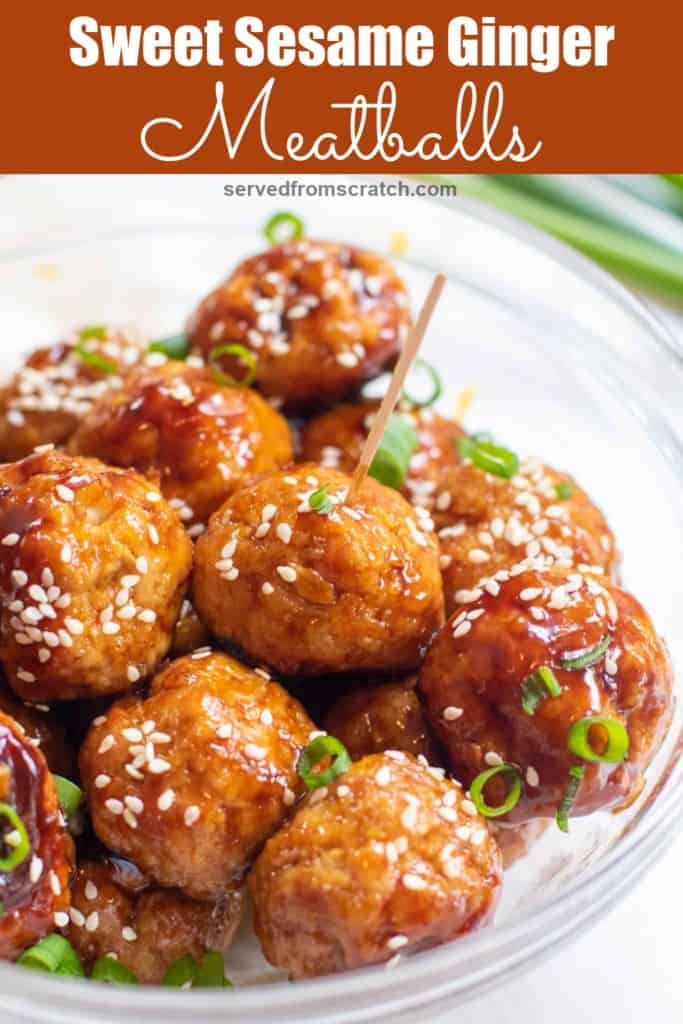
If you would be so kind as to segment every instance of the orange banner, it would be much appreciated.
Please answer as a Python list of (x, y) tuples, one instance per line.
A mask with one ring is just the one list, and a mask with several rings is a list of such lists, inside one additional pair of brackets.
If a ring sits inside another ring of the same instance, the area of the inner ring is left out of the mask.
[(241, 6), (122, 1), (115, 3), (41, 5), (29, 19), (20, 4), (5, 9), (2, 74), (3, 114), (0, 172), (429, 172), (625, 172), (680, 171), (683, 166), (679, 79), (683, 41), (683, 5), (666, 2), (641, 6), (585, 0), (554, 5), (538, 2), (471, 4), (461, 8), (434, 2), (408, 6), (379, 0), (371, 5), (351, 0), (335, 8), (306, 0), (291, 7), (254, 1)]

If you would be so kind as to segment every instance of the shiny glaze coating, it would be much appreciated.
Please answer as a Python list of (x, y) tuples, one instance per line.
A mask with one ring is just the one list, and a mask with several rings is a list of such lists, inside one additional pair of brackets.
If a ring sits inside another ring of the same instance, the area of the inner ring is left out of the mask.
[[(643, 607), (628, 593), (609, 584), (605, 577), (557, 569), (542, 571), (528, 569), (501, 582), (496, 593), (484, 591), (451, 617), (433, 643), (420, 673), (419, 684), (432, 723), (449, 755), (451, 769), (467, 786), (478, 773), (502, 761), (518, 766), (524, 780), (523, 796), (505, 820), (521, 822), (555, 814), (566, 790), (570, 767), (582, 764), (567, 748), (568, 730), (580, 718), (598, 715), (616, 719), (627, 728), (631, 747), (623, 763), (585, 763), (585, 774), (570, 813), (575, 816), (624, 805), (637, 796), (643, 782), (643, 774), (663, 740), (672, 712), (672, 676), (666, 653)], [(551, 667), (563, 692), (542, 701), (531, 716), (522, 709), (522, 683), (541, 666)], [(612, 641), (606, 654), (585, 669), (560, 669), (561, 658), (595, 647), (608, 634)], [(490, 782), (485, 793), (489, 804), (500, 804), (507, 787), (499, 775)]]
[(243, 915), (244, 889), (227, 890), (217, 901), (206, 902), (189, 899), (177, 890), (161, 888), (152, 884), (133, 864), (112, 857), (97, 861), (85, 861), (80, 864), (72, 887), (70, 925), (63, 932), (75, 948), (88, 973), (97, 958), (112, 954), (143, 983), (160, 983), (173, 962), (186, 954), (199, 960), (206, 951), (228, 951)]
[[(439, 415), (431, 408), (419, 409), (404, 402), (399, 404), (397, 411), (414, 426), (419, 440), (419, 446), (411, 459), (407, 475), (401, 492), (415, 507), (429, 514), (438, 527), (449, 523), (448, 515), (440, 510), (438, 498), (442, 491), (441, 483), (447, 470), (456, 470), (460, 463), (456, 442), (463, 434), (462, 428), (454, 421)], [(351, 473), (357, 464), (380, 400), (365, 400), (357, 403), (340, 405), (309, 420), (301, 432), (301, 456), (303, 461), (310, 461)]]
[[(250, 656), (288, 674), (311, 675), (351, 671), (410, 671), (418, 666), (423, 649), (443, 620), (443, 601), (435, 538), (419, 529), (413, 510), (398, 493), (368, 478), (350, 508), (343, 503), (351, 479), (337, 471), (308, 464), (260, 480), (232, 496), (213, 517), (205, 534), (198, 540), (192, 597), (200, 616), (216, 636), (239, 644)], [(328, 516), (311, 510), (308, 497), (323, 485), (329, 485), (329, 496), (338, 502)]]
[(248, 879), (255, 908), (255, 930), (268, 961), (298, 979), (390, 960), (397, 955), (452, 940), (488, 923), (493, 914), (500, 890), (502, 868), (498, 849), (485, 824), (457, 784), (446, 780), (438, 769), (429, 769), (409, 755), (396, 752), (363, 758), (325, 789), (317, 790), (298, 810), (293, 820), (268, 841)]
[(356, 680), (354, 687), (338, 699), (328, 711), (322, 722), (323, 728), (342, 742), (354, 760), (370, 754), (381, 753), (387, 750), (397, 750), (423, 756), (429, 764), (440, 766), (443, 762), (443, 756), (439, 750), (416, 691), (417, 675), (411, 675), (405, 678), (372, 685), (359, 685)]
[(125, 697), (94, 722), (80, 751), (81, 774), (96, 834), (107, 847), (130, 859), (162, 886), (173, 886), (198, 899), (214, 899), (241, 878), (261, 845), (285, 818), (302, 788), (295, 766), (314, 726), (299, 703), (278, 685), (223, 654), (203, 650), (169, 664), (153, 679), (149, 698)]
[[(31, 845), (28, 856), (10, 872), (0, 872), (0, 899), (3, 911), (0, 915), (0, 959), (15, 960), (25, 947), (37, 941), (55, 927), (55, 914), (62, 915), (69, 907), (69, 853), (54, 785), (43, 756), (24, 734), (20, 726), (0, 711), (0, 802), (7, 804), (17, 812), (24, 823)], [(4, 836), (10, 829), (4, 816), (0, 821), (0, 830)]]
[(81, 423), (69, 445), (71, 452), (98, 457), (105, 463), (136, 469), (157, 483), (166, 499), (177, 509), (191, 536), (199, 533), (217, 507), (252, 475), (276, 470), (292, 461), (291, 438), (286, 420), (252, 389), (220, 386), (209, 368), (190, 366), (183, 362), (169, 361), (160, 366), (135, 368), (126, 376), (122, 387), (100, 399)]
[(170, 657), (175, 658), (192, 653), (196, 649), (206, 646), (210, 643), (210, 634), (199, 618), (191, 602), (186, 598), (182, 604), (180, 614), (174, 630), (171, 648)]
[(33, 351), (6, 386), (0, 389), (0, 461), (15, 461), (25, 457), (37, 446), (49, 443), (64, 444), (76, 429), (81, 419), (99, 398), (120, 386), (122, 373), (139, 360), (144, 352), (141, 341), (125, 332), (110, 330), (105, 338), (87, 340), (86, 347), (118, 367), (119, 373), (105, 373), (82, 360), (77, 350), (75, 338)]
[(37, 452), (18, 463), (0, 466), (0, 656), (10, 685), (22, 698), (35, 702), (98, 696), (124, 690), (152, 671), (167, 652), (191, 568), (192, 546), (177, 516), (153, 486), (136, 472), (108, 467), (95, 460), (78, 458), (50, 450)]
[(411, 322), (405, 286), (391, 265), (380, 256), (347, 245), (302, 240), (273, 247), (242, 262), (225, 282), (203, 299), (189, 321), (188, 330), (192, 344), (205, 357), (218, 344), (237, 343), (249, 348), (257, 358), (256, 384), (265, 395), (284, 400), (288, 408), (313, 407), (335, 401), (355, 391), (394, 360)]
[[(521, 462), (519, 473), (511, 481), (492, 475), (467, 462), (445, 470), (434, 499), (440, 511), (437, 523), (447, 615), (461, 607), (460, 598), (482, 581), (493, 577), (497, 571), (508, 568), (526, 557), (545, 556), (563, 567), (588, 565), (615, 574), (618, 560), (614, 537), (602, 513), (571, 478), (533, 459)], [(558, 484), (574, 483), (570, 499), (560, 500), (555, 489)]]
[(48, 707), (41, 704), (40, 707), (20, 701), (4, 684), (0, 683), (0, 712), (12, 718), (23, 730), (30, 743), (38, 747), (46, 760), (50, 771), (71, 779), (75, 778), (76, 767), (74, 750), (68, 739), (64, 725)]

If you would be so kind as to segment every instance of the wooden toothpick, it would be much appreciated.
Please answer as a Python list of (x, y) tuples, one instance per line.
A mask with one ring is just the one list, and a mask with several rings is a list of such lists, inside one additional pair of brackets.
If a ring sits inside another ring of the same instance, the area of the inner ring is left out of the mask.
[(445, 275), (440, 273), (435, 276), (418, 318), (403, 348), (393, 374), (387, 391), (378, 410), (360, 456), (345, 503), (349, 505), (357, 494), (365, 479), (386, 427), (387, 422), (401, 393), (405, 379), (415, 359), (427, 328), (446, 281)]

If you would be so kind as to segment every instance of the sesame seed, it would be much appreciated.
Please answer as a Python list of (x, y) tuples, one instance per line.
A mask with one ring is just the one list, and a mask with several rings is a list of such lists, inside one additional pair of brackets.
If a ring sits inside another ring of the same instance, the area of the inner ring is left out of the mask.
[(449, 706), (444, 709), (443, 714), (443, 718), (447, 721), (454, 721), (460, 718), (463, 714), (463, 709), (455, 706)]
[(233, 730), (231, 723), (227, 723), (222, 725), (218, 728), (216, 733), (219, 738), (224, 739), (231, 737)]
[(520, 592), (519, 596), (520, 600), (525, 602), (529, 602), (534, 600), (543, 593), (542, 588), (525, 588)]
[(122, 736), (131, 743), (139, 743), (143, 738), (142, 732), (138, 728), (130, 727), (122, 729)]
[(160, 811), (166, 811), (171, 807), (175, 800), (175, 793), (173, 789), (166, 789), (159, 797), (157, 801), (157, 806)]
[(427, 888), (427, 883), (421, 876), (411, 873), (402, 874), (402, 882), (405, 887), (410, 890), (417, 891)]
[(129, 926), (124, 926), (121, 931), (122, 938), (128, 942), (133, 942), (137, 940), (137, 934), (133, 928)]
[(276, 505), (272, 504), (268, 504), (264, 506), (261, 515), (261, 521), (265, 523), (271, 521), (277, 513), (278, 509)]
[(161, 497), (158, 492), (148, 491), (145, 496), (147, 500), (154, 503), (160, 501)]
[(124, 796), (124, 804), (135, 814), (141, 814), (145, 808), (143, 802), (140, 798), (133, 796)]
[(153, 610), (149, 609), (145, 609), (139, 613), (138, 618), (141, 621), (145, 623), (151, 623), (155, 622), (156, 618), (156, 614)]
[(411, 803), (408, 807), (405, 808), (401, 816), (401, 823), (408, 831), (412, 831), (416, 824), (417, 823), (418, 809), (416, 804)]
[(98, 749), (98, 753), (101, 754), (105, 753), (110, 750), (113, 746), (115, 741), (113, 735), (109, 734), (103, 738)]
[(67, 503), (73, 501), (75, 495), (73, 490), (65, 485), (61, 484), (57, 484), (55, 488), (57, 496)]
[(61, 895), (62, 887), (58, 877), (54, 871), (55, 870), (50, 870), (49, 875), (49, 880), (51, 889), (54, 895), (57, 896)]
[(137, 682), (140, 678), (140, 672), (135, 665), (130, 664), (127, 668), (127, 678), (129, 682), (133, 683)]
[(273, 722), (273, 717), (271, 711), (268, 709), (264, 709), (261, 714), (260, 717), (261, 722), (266, 726), (271, 726)]
[(69, 916), (72, 923), (73, 924), (78, 927), (82, 927), (85, 922), (85, 917), (82, 912), (75, 907), (71, 907), (69, 911)]
[(20, 588), (26, 585), (28, 581), (28, 575), (22, 570), (13, 570), (11, 574), (11, 578), (16, 587)]
[(394, 936), (387, 940), (386, 946), (391, 950), (396, 950), (406, 945), (409, 941), (407, 936), (398, 934)]
[(453, 631), (453, 637), (458, 638), (465, 635), (470, 631), (471, 627), (471, 622), (467, 620), (460, 623)]
[(14, 546), (18, 543), (20, 539), (19, 534), (15, 533), (11, 533), (4, 536), (1, 543), (5, 546)]
[(292, 535), (292, 528), (286, 523), (280, 523), (276, 529), (276, 534), (281, 541), (286, 544), (290, 542)]
[(270, 595), (274, 592), (274, 588), (272, 584), (267, 581), (262, 584), (261, 591), (266, 595)]
[(99, 926), (99, 915), (97, 911), (93, 911), (86, 917), (85, 922), (85, 930), (91, 933), (97, 930)]
[(43, 867), (43, 861), (40, 857), (33, 855), (30, 863), (29, 872), (29, 879), (32, 884), (36, 884), (42, 875)]
[(276, 571), (283, 580), (290, 583), (296, 581), (297, 577), (297, 572), (293, 567), (285, 565), (276, 566)]
[(478, 812), (476, 807), (473, 802), (468, 799), (464, 799), (461, 803), (461, 808), (464, 813), (470, 816), (476, 816)]
[(162, 774), (171, 769), (171, 764), (163, 758), (155, 757), (148, 762), (148, 770), (153, 774)]
[(479, 548), (474, 548), (469, 551), (468, 556), (469, 561), (476, 564), (485, 562), (490, 560), (490, 554)]
[(29, 683), (33, 683), (36, 679), (35, 675), (29, 672), (22, 669), (17, 669), (17, 678), (25, 682)]
[(112, 635), (116, 634), (120, 631), (120, 627), (119, 623), (113, 621), (109, 621), (102, 625), (102, 633), (106, 635)]
[(488, 751), (484, 756), (484, 760), (486, 764), (493, 767), (497, 767), (503, 764), (504, 762), (502, 758), (498, 753), (492, 751)]
[(375, 779), (378, 785), (382, 786), (386, 785), (390, 782), (391, 778), (391, 774), (390, 770), (388, 766), (384, 765), (376, 772)]
[(253, 743), (247, 743), (244, 749), (247, 756), (258, 760), (262, 760), (266, 753), (266, 748), (257, 745)]
[(148, 524), (148, 534), (151, 541), (154, 545), (158, 544), (160, 539), (158, 531), (153, 524)]
[(100, 773), (95, 777), (94, 784), (97, 789), (101, 789), (106, 788), (110, 784), (111, 780), (111, 776), (104, 773)]
[(137, 819), (135, 815), (129, 808), (124, 808), (122, 816), (124, 821), (131, 829), (135, 829), (138, 827), (138, 823)]
[(184, 822), (187, 827), (191, 827), (200, 817), (200, 811), (199, 807), (195, 805), (188, 806), (184, 813)]
[(141, 556), (136, 559), (135, 564), (137, 572), (141, 575), (145, 575), (148, 571), (148, 564), (147, 559)]
[(62, 928), (67, 927), (69, 923), (69, 916), (66, 912), (60, 911), (54, 914), (53, 918), (54, 922), (57, 927)]
[(105, 801), (104, 805), (107, 810), (111, 813), (115, 815), (119, 815), (123, 813), (123, 805), (121, 801), (113, 798), (110, 798)]
[(72, 635), (81, 635), (84, 631), (83, 623), (79, 620), (72, 617), (65, 617), (65, 626)]
[(528, 785), (535, 788), (539, 786), (540, 782), (539, 774), (533, 766), (528, 766), (525, 775)]
[(289, 787), (285, 787), (283, 798), (283, 801), (286, 806), (290, 806), (294, 803), (296, 798), (295, 794)]

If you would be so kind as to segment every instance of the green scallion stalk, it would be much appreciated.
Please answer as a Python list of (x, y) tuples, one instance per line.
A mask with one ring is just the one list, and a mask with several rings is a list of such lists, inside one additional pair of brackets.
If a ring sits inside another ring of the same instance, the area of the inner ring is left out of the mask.
[(419, 438), (412, 424), (399, 414), (392, 414), (388, 419), (384, 433), (368, 471), (370, 476), (387, 486), (396, 489), (401, 487), (407, 475), (411, 458), (419, 446)]
[[(301, 753), (297, 765), (297, 772), (309, 789), (316, 789), (327, 785), (347, 770), (351, 764), (351, 759), (344, 745), (333, 736), (326, 734), (317, 737), (308, 744)], [(316, 770), (319, 764), (328, 758), (332, 758), (326, 769)]]
[(107, 983), (118, 984), (138, 984), (139, 980), (133, 972), (113, 957), (106, 955), (97, 959), (93, 966), (90, 977), (95, 980)]
[[(30, 842), (26, 828), (22, 819), (15, 809), (6, 803), (0, 803), (0, 821), (5, 818), (10, 826), (10, 831), (16, 833), (18, 839), (12, 846), (6, 856), (0, 858), (0, 872), (11, 872), (24, 861), (30, 852)], [(9, 848), (9, 843), (3, 843), (0, 836), (0, 848), (3, 844)]]
[[(567, 746), (570, 752), (585, 761), (608, 763), (621, 763), (628, 753), (630, 742), (628, 731), (622, 723), (606, 716), (586, 716), (573, 724), (569, 730), (567, 737)], [(591, 743), (591, 730), (597, 730), (607, 739), (601, 751), (595, 751)]]
[(74, 948), (64, 937), (57, 933), (51, 933), (35, 945), (25, 950), (18, 959), (17, 964), (32, 969), (45, 971), (54, 974), (72, 977), (85, 977), (85, 972), (83, 966)]

